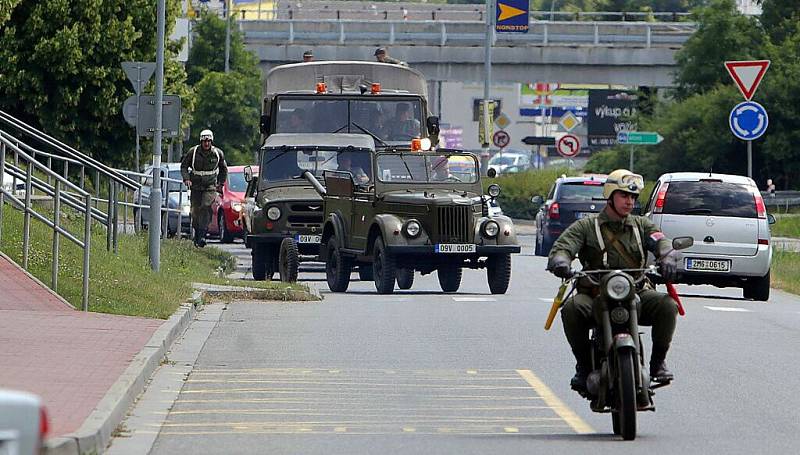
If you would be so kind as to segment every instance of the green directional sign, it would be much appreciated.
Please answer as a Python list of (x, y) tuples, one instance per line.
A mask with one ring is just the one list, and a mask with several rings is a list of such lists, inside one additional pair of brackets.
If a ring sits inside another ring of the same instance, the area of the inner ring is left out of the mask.
[(617, 134), (617, 142), (620, 144), (643, 145), (656, 145), (663, 141), (664, 138), (657, 132), (621, 132)]

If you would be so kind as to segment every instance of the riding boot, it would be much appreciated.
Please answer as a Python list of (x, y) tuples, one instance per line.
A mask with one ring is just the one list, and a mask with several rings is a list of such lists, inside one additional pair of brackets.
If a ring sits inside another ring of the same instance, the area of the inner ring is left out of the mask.
[(205, 241), (205, 237), (206, 231), (202, 229), (195, 229), (195, 235), (193, 240), (194, 246), (199, 247), (201, 248), (205, 246), (206, 242)]
[(587, 378), (591, 372), (591, 358), (589, 354), (585, 353), (578, 353), (573, 351), (577, 361), (576, 366), (576, 372), (570, 382), (571, 388), (580, 393), (585, 393), (587, 390)]
[(655, 382), (669, 382), (673, 380), (674, 376), (667, 368), (665, 361), (666, 355), (670, 345), (654, 345), (653, 348), (650, 363), (650, 378)]

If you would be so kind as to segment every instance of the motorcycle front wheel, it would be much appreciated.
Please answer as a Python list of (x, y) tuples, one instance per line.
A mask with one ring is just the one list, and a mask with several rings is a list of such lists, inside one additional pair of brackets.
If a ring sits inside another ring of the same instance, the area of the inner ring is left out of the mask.
[(624, 440), (633, 440), (636, 436), (636, 417), (637, 412), (636, 389), (634, 361), (634, 352), (630, 349), (624, 349), (618, 353), (617, 411), (619, 422), (619, 432)]

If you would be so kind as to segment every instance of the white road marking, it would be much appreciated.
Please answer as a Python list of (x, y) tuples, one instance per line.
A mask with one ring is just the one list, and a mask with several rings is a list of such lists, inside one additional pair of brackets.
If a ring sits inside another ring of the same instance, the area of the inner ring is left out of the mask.
[(553, 298), (539, 298), (540, 301), (542, 301), (550, 303), (553, 301)]
[(496, 298), (486, 297), (453, 297), (453, 300), (459, 302), (488, 302), (497, 301), (497, 299)]
[(752, 312), (752, 310), (747, 309), (743, 308), (733, 307), (723, 307), (705, 306), (705, 308), (713, 311), (730, 312)]

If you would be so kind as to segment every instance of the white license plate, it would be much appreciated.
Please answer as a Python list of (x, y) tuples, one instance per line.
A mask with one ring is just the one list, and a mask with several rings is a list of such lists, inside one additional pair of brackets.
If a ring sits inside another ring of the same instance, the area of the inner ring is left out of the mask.
[(295, 239), (298, 243), (311, 244), (317, 244), (321, 243), (321, 235), (297, 235)]
[(577, 219), (581, 219), (591, 215), (591, 212), (575, 212), (575, 218)]
[(730, 271), (731, 261), (729, 260), (712, 260), (692, 258), (686, 258), (686, 270), (701, 271), (724, 272)]
[(440, 253), (476, 253), (476, 244), (436, 244), (435, 248), (435, 252)]

